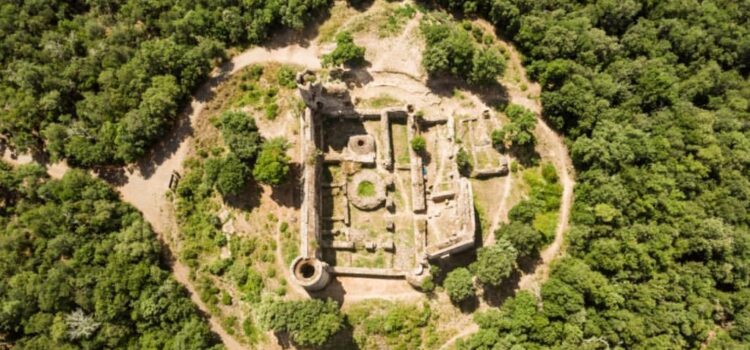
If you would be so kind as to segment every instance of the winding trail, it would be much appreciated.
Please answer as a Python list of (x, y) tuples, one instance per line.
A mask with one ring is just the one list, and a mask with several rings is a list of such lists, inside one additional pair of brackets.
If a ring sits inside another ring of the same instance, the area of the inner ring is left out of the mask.
[[(521, 63), (521, 56), (514, 46), (508, 44), (509, 62), (508, 66), (514, 66), (518, 71), (520, 82), (516, 84), (507, 84), (509, 99), (511, 103), (522, 105), (537, 114), (537, 125), (534, 132), (538, 142), (536, 150), (542, 158), (550, 160), (555, 167), (563, 190), (557, 225), (553, 242), (540, 252), (540, 260), (533, 272), (522, 276), (516, 290), (528, 290), (538, 295), (541, 285), (549, 278), (550, 264), (563, 253), (564, 236), (569, 227), (570, 214), (573, 203), (573, 190), (575, 186), (575, 171), (563, 138), (554, 131), (541, 116), (542, 106), (538, 99), (541, 94), (541, 86), (537, 83), (528, 81), (525, 69)], [(444, 343), (439, 349), (450, 349), (457, 340), (478, 332), (479, 327), (473, 323)], [(474, 21), (490, 32), (494, 32), (494, 26), (483, 20)], [(501, 215), (497, 215), (493, 224), (493, 232)], [(523, 83), (528, 87), (523, 91), (519, 88)], [(507, 210), (504, 217), (507, 219)]]
[[(172, 204), (165, 195), (168, 190), (169, 181), (173, 172), (182, 173), (182, 164), (188, 152), (194, 124), (197, 118), (213, 95), (213, 90), (230, 76), (243, 68), (253, 64), (272, 62), (297, 65), (313, 69), (320, 69), (316, 46), (302, 47), (298, 45), (293, 45), (273, 50), (260, 47), (252, 48), (233, 58), (212, 73), (210, 78), (199, 88), (190, 104), (182, 114), (177, 127), (171, 136), (155, 147), (151, 157), (139, 163), (136, 170), (127, 174), (127, 179), (117, 188), (124, 200), (130, 203), (142, 212), (144, 217), (163, 240), (167, 234), (176, 234), (174, 216), (166, 214)], [(187, 288), (193, 300), (206, 315), (211, 315), (206, 305), (201, 302), (195, 289), (189, 279), (189, 268), (174, 258), (171, 266), (175, 279)], [(210, 316), (211, 329), (218, 334), (226, 348), (230, 350), (238, 350), (246, 348), (223, 329), (216, 317)]]
[[(508, 206), (508, 201), (513, 188), (514, 178), (513, 173), (509, 171), (503, 184), (503, 192), (500, 200), (501, 204), (496, 212), (487, 234), (484, 239), (483, 245), (488, 246), (495, 243), (495, 234), (494, 234), (501, 222), (507, 222), (510, 208)], [(510, 167), (511, 160), (510, 156), (506, 154), (506, 162)]]
[[(153, 146), (150, 154), (133, 166), (121, 169), (110, 169), (106, 175), (100, 175), (113, 185), (121, 195), (123, 200), (131, 204), (140, 211), (164, 244), (168, 245), (177, 234), (175, 218), (170, 212), (171, 202), (166, 196), (170, 179), (174, 172), (182, 173), (182, 164), (187, 156), (195, 122), (212, 96), (215, 88), (230, 76), (243, 68), (253, 64), (272, 62), (297, 65), (312, 69), (319, 69), (318, 48), (312, 44), (306, 47), (292, 45), (276, 49), (269, 49), (262, 47), (251, 48), (236, 56), (213, 71), (207, 81), (197, 90), (191, 102), (178, 118), (177, 126), (159, 143)], [(193, 302), (208, 316), (211, 330), (218, 335), (226, 348), (230, 350), (241, 350), (247, 348), (238, 341), (221, 327), (219, 319), (212, 316), (207, 306), (201, 301), (195, 288), (190, 281), (190, 269), (175, 258), (170, 263), (174, 278), (187, 289)], [(8, 149), (2, 149), (2, 159), (13, 165), (21, 165), (35, 161), (30, 155), (13, 156)], [(46, 165), (48, 173), (54, 178), (61, 178), (68, 169), (67, 163), (60, 162)]]

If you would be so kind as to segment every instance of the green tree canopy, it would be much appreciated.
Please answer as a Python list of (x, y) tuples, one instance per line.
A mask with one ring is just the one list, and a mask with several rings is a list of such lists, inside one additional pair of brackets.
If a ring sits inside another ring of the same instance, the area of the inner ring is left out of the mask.
[(245, 185), (250, 175), (249, 168), (235, 154), (231, 153), (223, 158), (210, 158), (206, 161), (205, 168), (206, 175), (209, 180), (208, 183), (213, 184), (220, 193), (225, 196), (234, 195), (238, 194)]
[(330, 299), (323, 301), (315, 299), (300, 301), (264, 301), (258, 310), (258, 316), (262, 325), (275, 332), (287, 332), (293, 341), (302, 346), (322, 346), (335, 334), (344, 327), (344, 316), (340, 313), (338, 305)]
[(234, 154), (243, 161), (254, 161), (262, 144), (262, 137), (258, 131), (254, 118), (241, 111), (228, 111), (223, 113), (219, 119), (219, 126), (225, 143)]
[(516, 260), (518, 256), (518, 252), (511, 243), (503, 238), (499, 238), (494, 245), (479, 248), (477, 251), (477, 261), (470, 266), (472, 270), (480, 282), (487, 285), (496, 286), (500, 285), (502, 281), (512, 273), (516, 266)]
[(451, 300), (455, 303), (459, 303), (469, 299), (475, 295), (475, 292), (473, 282), (473, 278), (469, 270), (465, 268), (457, 268), (447, 274), (443, 284)]
[(219, 348), (209, 329), (182, 287), (171, 278), (167, 267), (162, 266), (160, 247), (151, 228), (134, 208), (119, 201), (118, 195), (103, 182), (93, 179), (84, 171), (70, 170), (59, 180), (48, 180), (43, 168), (35, 165), (26, 166), (13, 170), (0, 162), (0, 259), (0, 330), (4, 341), (21, 348), (48, 349), (125, 348), (200, 349)]
[(286, 154), (287, 144), (286, 140), (282, 138), (276, 138), (266, 141), (263, 145), (253, 170), (253, 176), (259, 182), (271, 185), (278, 185), (282, 183), (286, 180), (290, 170), (289, 163), (289, 158)]
[(426, 48), (423, 54), (422, 64), (429, 74), (451, 74), (472, 84), (487, 85), (496, 82), (498, 77), (502, 76), (506, 67), (506, 58), (499, 51), (492, 47), (484, 47), (473, 37), (471, 32), (460, 26), (455, 25), (445, 18), (438, 17), (423, 21), (420, 27), (426, 41)]
[(512, 221), (511, 223), (505, 224), (496, 230), (494, 234), (497, 240), (501, 239), (510, 242), (517, 252), (519, 256), (527, 256), (537, 251), (542, 245), (544, 241), (544, 235), (535, 229), (531, 225), (517, 221)]
[(329, 0), (257, 1), (230, 0), (221, 2), (66, 1), (51, 0), (41, 6), (33, 1), (5, 2), (0, 13), (0, 58), (4, 79), (0, 80), (0, 134), (20, 151), (48, 151), (54, 159), (66, 158), (73, 164), (85, 167), (133, 162), (138, 159), (175, 124), (180, 107), (207, 76), (216, 62), (224, 58), (225, 48), (260, 43), (273, 31), (282, 27), (298, 30), (318, 12), (332, 4)]
[(322, 60), (322, 65), (328, 67), (328, 66), (353, 65), (358, 65), (364, 63), (365, 48), (356, 45), (350, 32), (346, 31), (343, 31), (336, 35), (336, 47), (330, 54), (323, 55)]

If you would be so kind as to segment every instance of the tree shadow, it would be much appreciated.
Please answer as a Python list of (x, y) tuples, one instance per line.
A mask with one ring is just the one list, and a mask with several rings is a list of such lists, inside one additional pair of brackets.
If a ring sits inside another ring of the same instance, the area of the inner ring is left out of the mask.
[(274, 335), (277, 341), (277, 345), (283, 349), (291, 349), (293, 344), (289, 334), (286, 332), (279, 332), (273, 331)]
[(474, 238), (475, 244), (475, 249), (478, 249), (482, 247), (484, 243), (484, 239), (487, 235), (495, 233), (490, 232), (484, 232), (481, 222), (479, 211), (474, 207), (475, 234)]
[[(155, 172), (157, 168), (173, 155), (174, 155), (185, 140), (193, 135), (193, 125), (190, 117), (195, 111), (192, 104), (192, 100), (189, 97), (187, 101), (182, 101), (180, 105), (187, 103), (186, 107), (183, 109), (173, 121), (169, 133), (160, 139), (160, 141), (150, 146), (149, 150), (146, 155), (137, 161), (134, 165), (145, 179), (149, 179)], [(211, 100), (215, 95), (216, 88), (228, 79), (235, 66), (233, 62), (228, 61), (220, 66), (217, 74), (207, 79), (194, 93), (191, 98), (200, 103), (205, 103)]]
[(323, 290), (312, 292), (307, 292), (312, 297), (318, 299), (330, 299), (336, 301), (339, 305), (343, 305), (347, 293), (340, 281), (336, 278), (332, 278), (327, 286)]
[(518, 269), (525, 274), (529, 274), (533, 273), (538, 265), (542, 263), (542, 260), (538, 250), (527, 256), (522, 256), (517, 259)]
[(264, 190), (254, 179), (250, 178), (242, 189), (237, 194), (224, 196), (224, 201), (229, 207), (246, 211), (248, 211), (259, 206), (261, 201), (262, 194)]
[(367, 10), (373, 5), (374, 1), (375, 0), (347, 0), (347, 4), (352, 8), (360, 12), (363, 12)]
[(538, 165), (541, 158), (540, 154), (536, 150), (533, 144), (528, 144), (526, 145), (513, 145), (506, 149), (505, 150), (524, 167), (532, 167)]
[(96, 167), (92, 169), (97, 176), (97, 177), (103, 180), (111, 185), (116, 187), (120, 187), (128, 183), (128, 177), (125, 168), (121, 167)]
[(346, 84), (349, 89), (356, 88), (360, 88), (363, 86), (368, 84), (374, 80), (372, 76), (367, 69), (367, 67), (354, 67), (347, 70), (339, 69), (331, 72), (332, 78), (338, 74), (337, 78)]
[(459, 308), (460, 311), (465, 314), (471, 314), (475, 312), (478, 308), (480, 303), (479, 304), (479, 299), (476, 294), (475, 294), (465, 300), (464, 300), (459, 303), (454, 305)]
[(350, 324), (349, 320), (345, 318), (344, 325), (341, 330), (334, 335), (322, 346), (318, 349), (325, 350), (359, 350), (360, 348), (356, 342), (354, 338), (354, 327)]
[(274, 49), (283, 48), (292, 45), (298, 45), (302, 47), (309, 47), (313, 40), (318, 36), (320, 26), (327, 21), (331, 17), (330, 6), (325, 7), (311, 13), (311, 19), (306, 21), (302, 29), (296, 29), (285, 27), (278, 27), (270, 29), (273, 33), (264, 44), (259, 45), (268, 49)]
[(510, 101), (508, 91), (503, 85), (496, 81), (486, 85), (473, 85), (468, 83), (462, 79), (449, 74), (430, 74), (425, 85), (436, 95), (443, 98), (451, 98), (454, 94), (454, 90), (458, 89), (468, 91), (479, 97), (480, 100), (489, 107), (500, 108), (504, 109)]
[(301, 208), (301, 200), (300, 193), (301, 185), (300, 181), (302, 172), (302, 166), (298, 163), (289, 163), (290, 170), (287, 179), (283, 184), (272, 187), (271, 198), (278, 204), (283, 207), (290, 208)]
[(498, 307), (504, 303), (504, 301), (511, 297), (515, 296), (517, 286), (523, 274), (518, 270), (512, 270), (514, 271), (497, 286), (485, 285), (482, 286), (483, 298), (487, 304), (494, 307)]

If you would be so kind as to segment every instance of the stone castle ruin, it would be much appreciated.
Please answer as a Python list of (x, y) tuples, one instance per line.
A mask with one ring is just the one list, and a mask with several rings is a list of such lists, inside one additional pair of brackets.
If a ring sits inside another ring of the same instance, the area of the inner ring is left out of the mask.
[[(307, 107), (301, 120), (301, 144), (303, 176), (300, 239), (300, 255), (291, 264), (293, 279), (309, 291), (324, 289), (334, 275), (373, 277), (404, 278), (417, 287), (429, 273), (429, 260), (443, 257), (472, 248), (475, 244), (475, 220), (472, 187), (468, 179), (460, 175), (455, 159), (457, 150), (454, 118), (426, 116), (415, 112), (411, 106), (373, 110), (355, 109), (346, 88), (319, 82), (314, 73), (307, 71), (297, 76), (299, 91)], [(418, 135), (427, 139), (427, 150), (419, 153), (410, 148), (411, 140)]]

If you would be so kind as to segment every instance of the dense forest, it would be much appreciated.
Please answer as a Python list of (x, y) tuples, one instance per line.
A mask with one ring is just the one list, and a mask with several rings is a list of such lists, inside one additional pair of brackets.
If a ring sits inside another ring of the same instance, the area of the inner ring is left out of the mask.
[(15, 346), (20, 349), (91, 349), (95, 348), (126, 349), (205, 349), (221, 348), (183, 289), (160, 263), (161, 250), (150, 227), (134, 208), (119, 201), (118, 195), (105, 184), (78, 170), (71, 170), (60, 180), (48, 180), (43, 168), (36, 165), (21, 166), (14, 170), (0, 161), (0, 347)]
[(550, 277), (537, 296), (525, 291), (506, 301), (501, 308), (475, 316), (482, 330), (459, 345), (465, 349), (545, 348), (610, 349), (662, 349), (685, 348), (746, 349), (750, 343), (750, 86), (750, 1), (630, 0), (571, 1), (567, 0), (523, 0), (465, 1), (441, 0), (442, 5), (462, 15), (483, 16), (495, 24), (502, 35), (515, 42), (525, 54), (529, 75), (541, 83), (544, 118), (567, 137), (578, 175), (575, 204), (565, 257), (554, 266)]
[(209, 74), (215, 60), (225, 58), (225, 47), (260, 43), (273, 30), (285, 27), (301, 29), (307, 19), (329, 4), (329, 0), (261, 1), (179, 1), (23, 1), (19, 0), (0, 3), (0, 65), (3, 77), (0, 81), (0, 142), (6, 142), (19, 151), (48, 152), (52, 159), (67, 158), (73, 165), (90, 166), (132, 162), (144, 154), (150, 145), (163, 135), (192, 91)]
[[(577, 172), (576, 200), (564, 258), (558, 261), (539, 293), (520, 292), (495, 309), (475, 315), (481, 330), (457, 345), (463, 349), (671, 349), (676, 348), (747, 349), (750, 342), (750, 7), (750, 0), (436, 0), (458, 16), (485, 17), (524, 52), (528, 74), (542, 85), (543, 118), (567, 137)], [(0, 141), (22, 151), (46, 152), (54, 159), (68, 159), (72, 165), (87, 166), (133, 162), (164, 134), (190, 94), (231, 46), (258, 43), (278, 27), (302, 28), (307, 19), (328, 6), (329, 0), (199, 1), (14, 1), (0, 3)], [(0, 341), (31, 349), (66, 348), (198, 349), (214, 347), (214, 340), (182, 289), (159, 263), (159, 247), (151, 230), (135, 210), (121, 202), (110, 188), (80, 171), (71, 171), (61, 180), (49, 180), (39, 166), (24, 166), (13, 170), (0, 163)], [(279, 144), (232, 143), (231, 131), (243, 136), (258, 131), (249, 122), (241, 129), (224, 129), (232, 154), (207, 168), (217, 170), (211, 186), (230, 195), (251, 170), (241, 160), (263, 154), (267, 182), (272, 183), (284, 169)], [(431, 41), (435, 54), (467, 52), (425, 62), (432, 71), (452, 73), (477, 84), (488, 76), (469, 70), (500, 58), (496, 53), (467, 46), (462, 33), (435, 29)], [(510, 263), (488, 249), (472, 270), (460, 269), (447, 282), (457, 301), (468, 295), (472, 271), (490, 285), (505, 277)], [(519, 257), (537, 249), (545, 239), (531, 230), (522, 206), (511, 213), (514, 223), (498, 231)], [(295, 331), (306, 345), (322, 342), (293, 323), (284, 303), (268, 306), (267, 326), (278, 331)], [(526, 138), (520, 127), (495, 133), (496, 143), (523, 143)], [(329, 311), (331, 320), (341, 320), (332, 307), (308, 304), (310, 312)], [(514, 122), (526, 125), (523, 111)], [(182, 190), (192, 182), (186, 176)], [(339, 327), (323, 330), (333, 334)]]

